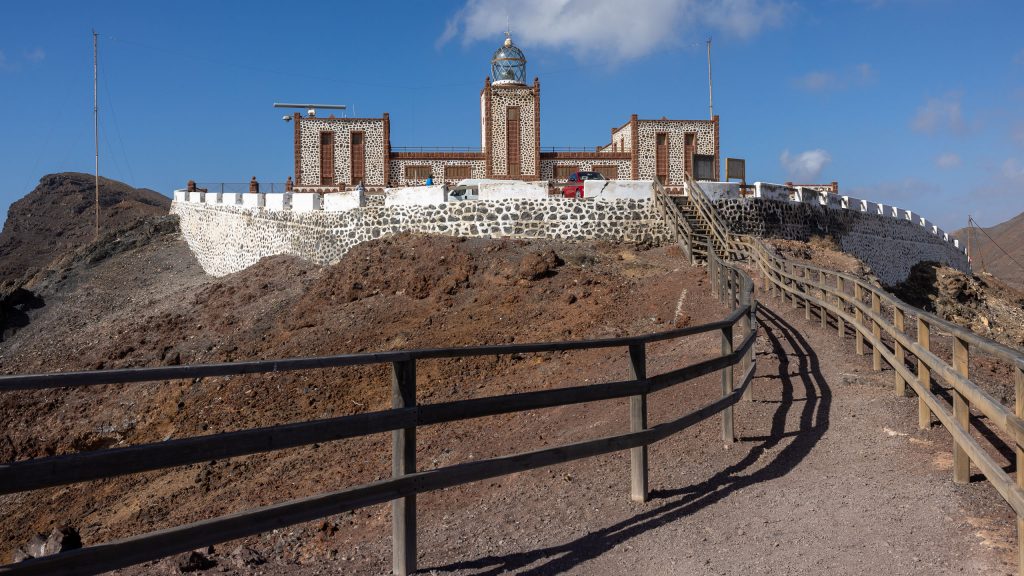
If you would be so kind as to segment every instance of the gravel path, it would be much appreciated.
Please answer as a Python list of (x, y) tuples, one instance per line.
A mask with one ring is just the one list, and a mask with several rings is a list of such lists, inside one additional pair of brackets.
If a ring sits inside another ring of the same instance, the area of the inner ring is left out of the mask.
[[(421, 522), (421, 567), (434, 574), (595, 574), (1015, 574), (1012, 515), (985, 481), (958, 487), (951, 482), (949, 436), (940, 428), (916, 431), (916, 399), (894, 397), (890, 373), (872, 373), (868, 359), (853, 356), (851, 338), (841, 343), (834, 330), (826, 331), (770, 301), (759, 316), (763, 328), (753, 402), (739, 405), (736, 417), (740, 442), (725, 448), (718, 439), (719, 422), (716, 418), (651, 448), (652, 500), (644, 504), (629, 503), (624, 457), (596, 459), (596, 471), (559, 467), (537, 479), (512, 483), (510, 494), (442, 517), (449, 530), (436, 530), (428, 517)], [(556, 484), (550, 480), (579, 474)], [(488, 518), (501, 521), (494, 531)]]

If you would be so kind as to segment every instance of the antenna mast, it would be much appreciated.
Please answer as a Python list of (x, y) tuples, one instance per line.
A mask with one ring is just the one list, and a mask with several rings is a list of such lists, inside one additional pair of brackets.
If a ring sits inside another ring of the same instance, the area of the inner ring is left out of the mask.
[(711, 37), (709, 37), (706, 43), (707, 49), (708, 76), (709, 86), (709, 119), (714, 120), (713, 105), (712, 78), (711, 50), (712, 42)]
[(95, 150), (95, 226), (94, 241), (98, 240), (99, 228), (99, 152), (98, 125), (98, 35), (93, 29), (94, 59), (94, 128)]

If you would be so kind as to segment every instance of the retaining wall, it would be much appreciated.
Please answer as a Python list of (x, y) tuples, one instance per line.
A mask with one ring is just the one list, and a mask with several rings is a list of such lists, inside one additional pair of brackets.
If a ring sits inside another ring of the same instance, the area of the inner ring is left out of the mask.
[(549, 238), (572, 240), (599, 240), (662, 243), (672, 238), (668, 229), (650, 200), (507, 199), (466, 201), (427, 206), (362, 207), (340, 212), (315, 211), (300, 212), (174, 201), (170, 212), (179, 216), (182, 234), (205, 271), (211, 275), (220, 276), (242, 270), (265, 257), (280, 254), (296, 255), (321, 265), (337, 262), (352, 247), (365, 241), (405, 232), (413, 232), (478, 237)]
[(836, 239), (842, 250), (861, 259), (884, 284), (893, 285), (906, 279), (913, 265), (921, 261), (935, 261), (970, 274), (968, 258), (955, 243), (948, 241), (948, 236), (926, 221), (927, 225), (902, 217), (892, 217), (875, 209), (863, 211), (855, 209), (835, 209), (816, 202), (795, 202), (772, 200), (763, 198), (717, 200), (716, 205), (734, 233), (805, 241), (814, 235), (830, 236)]

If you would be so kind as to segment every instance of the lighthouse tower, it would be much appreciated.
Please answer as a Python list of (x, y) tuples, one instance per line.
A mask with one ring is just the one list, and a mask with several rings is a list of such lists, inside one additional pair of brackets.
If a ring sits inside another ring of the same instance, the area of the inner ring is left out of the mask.
[(485, 173), (488, 178), (507, 179), (540, 180), (540, 139), (539, 80), (535, 78), (532, 86), (526, 85), (526, 59), (522, 51), (513, 42), (508, 31), (506, 37), (501, 47), (496, 50), (491, 59), (491, 76), (486, 80), (481, 95), (482, 148), (485, 156)]

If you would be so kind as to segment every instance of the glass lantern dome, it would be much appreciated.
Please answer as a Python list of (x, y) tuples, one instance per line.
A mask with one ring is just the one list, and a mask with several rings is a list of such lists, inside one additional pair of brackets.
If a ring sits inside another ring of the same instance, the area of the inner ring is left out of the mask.
[(492, 85), (525, 84), (526, 74), (525, 70), (526, 60), (522, 51), (514, 45), (508, 32), (506, 32), (506, 37), (502, 46), (494, 54), (491, 59), (492, 79)]

